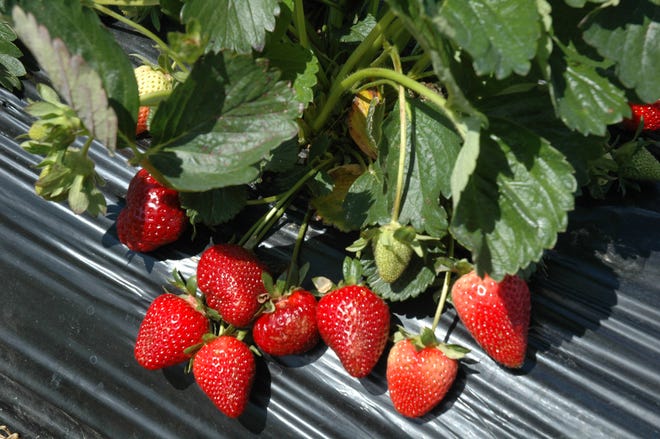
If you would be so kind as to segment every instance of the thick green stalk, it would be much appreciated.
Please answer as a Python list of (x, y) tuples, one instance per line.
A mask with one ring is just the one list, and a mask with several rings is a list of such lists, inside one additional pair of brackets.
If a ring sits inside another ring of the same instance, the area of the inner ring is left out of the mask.
[(296, 30), (298, 35), (299, 43), (303, 48), (308, 49), (310, 46), (309, 40), (307, 34), (306, 23), (304, 9), (302, 0), (295, 0), (294, 7), (294, 21)]
[[(437, 327), (448, 296), (450, 280), (451, 280), (451, 270), (446, 270), (443, 285), (441, 292), (441, 296), (438, 302), (431, 329), (434, 333)], [(450, 236), (449, 249), (448, 253), (450, 257), (453, 257), (454, 249), (454, 241)]]
[(465, 126), (459, 122), (456, 114), (449, 110), (446, 99), (441, 95), (422, 84), (401, 73), (385, 68), (372, 67), (359, 70), (339, 82), (334, 93), (330, 94), (322, 110), (317, 117), (312, 126), (313, 131), (317, 131), (322, 127), (330, 113), (332, 108), (336, 106), (342, 94), (361, 81), (377, 78), (387, 79), (393, 81), (418, 94), (437, 106), (453, 124), (461, 136), (465, 139), (466, 131)]
[(169, 47), (165, 42), (152, 32), (139, 24), (116, 12), (109, 8), (97, 3), (96, 2), (93, 6), (96, 10), (117, 20), (136, 30), (137, 32), (154, 41), (163, 52), (168, 54), (184, 73), (190, 71), (171, 51)]
[(318, 132), (323, 126), (334, 109), (339, 99), (345, 90), (342, 86), (343, 79), (357, 66), (355, 65), (367, 58), (367, 54), (372, 51), (375, 47), (380, 47), (384, 33), (388, 26), (396, 17), (392, 11), (388, 11), (379, 21), (368, 35), (352, 53), (346, 61), (336, 76), (335, 80), (329, 92), (328, 99), (321, 109), (319, 113), (312, 122), (311, 127), (313, 132)]

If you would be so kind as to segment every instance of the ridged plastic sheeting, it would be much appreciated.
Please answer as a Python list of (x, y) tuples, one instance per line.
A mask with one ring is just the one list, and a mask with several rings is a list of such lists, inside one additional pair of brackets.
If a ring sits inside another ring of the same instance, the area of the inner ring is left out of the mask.
[[(385, 356), (369, 376), (361, 381), (347, 376), (333, 352), (321, 345), (306, 355), (276, 359), (258, 359), (258, 375), (246, 413), (236, 421), (223, 417), (180, 366), (156, 373), (139, 368), (133, 357), (133, 345), (141, 318), (175, 267), (185, 275), (194, 274), (197, 257), (213, 236), (207, 233), (147, 255), (131, 253), (117, 241), (114, 223), (129, 181), (134, 172), (121, 152), (110, 157), (99, 144), (91, 149), (98, 171), (107, 183), (103, 188), (109, 207), (106, 217), (75, 216), (65, 205), (43, 201), (34, 194), (38, 158), (23, 151), (15, 137), (26, 131), (31, 119), (21, 110), (34, 92), (29, 83), (23, 96), (0, 91), (0, 279), (0, 422), (26, 438), (219, 438), (267, 437), (354, 438), (458, 438), (660, 437), (660, 186), (645, 186), (643, 192), (629, 201), (582, 205), (571, 215), (569, 231), (560, 235), (556, 248), (548, 252), (530, 284), (533, 292), (533, 311), (528, 358), (522, 370), (514, 372), (501, 368), (482, 353), (449, 308), (443, 316), (437, 334), (471, 349), (452, 390), (434, 411), (420, 420), (405, 419), (392, 409), (385, 380)], [(312, 275), (325, 274), (337, 281), (348, 238), (318, 224), (313, 224), (301, 257), (312, 264)], [(256, 250), (272, 267), (285, 267), (297, 233), (300, 216), (295, 212)], [(429, 294), (414, 301), (392, 305), (395, 321), (413, 330), (431, 324), (433, 308)], [(129, 52), (139, 51), (140, 40), (128, 35), (121, 37)], [(224, 229), (222, 238), (233, 231)]]

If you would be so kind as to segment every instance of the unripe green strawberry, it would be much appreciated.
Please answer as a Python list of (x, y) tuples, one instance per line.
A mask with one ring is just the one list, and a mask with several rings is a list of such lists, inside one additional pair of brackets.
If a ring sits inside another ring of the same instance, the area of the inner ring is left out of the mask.
[(640, 147), (630, 158), (630, 160), (623, 164), (619, 169), (619, 175), (622, 177), (634, 180), (643, 181), (660, 181), (660, 163), (650, 151), (644, 147)]
[[(134, 72), (138, 87), (138, 95), (142, 98), (152, 94), (171, 90), (173, 85), (172, 77), (164, 71), (155, 68), (149, 65), (142, 65), (134, 69)], [(148, 118), (151, 107), (147, 106), (141, 106), (139, 110), (138, 121), (136, 129), (136, 136), (148, 130)]]
[(401, 241), (394, 236), (394, 232), (400, 226), (392, 224), (380, 227), (379, 233), (372, 239), (372, 247), (376, 266), (380, 277), (386, 282), (390, 283), (394, 282), (400, 277), (407, 267), (411, 259), (413, 251), (410, 245)]

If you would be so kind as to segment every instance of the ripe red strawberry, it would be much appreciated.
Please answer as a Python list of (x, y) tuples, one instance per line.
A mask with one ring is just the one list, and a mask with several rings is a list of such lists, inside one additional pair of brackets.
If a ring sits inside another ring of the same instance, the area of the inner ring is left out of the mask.
[(217, 244), (205, 250), (202, 254), (197, 267), (197, 280), (199, 289), (204, 293), (208, 306), (218, 311), (223, 319), (228, 323), (237, 327), (245, 327), (252, 321), (261, 305), (259, 299), (263, 295), (267, 293), (262, 277), (265, 268), (255, 255), (239, 245), (231, 244)]
[(317, 326), (316, 317), (317, 299), (308, 291), (299, 288), (289, 294), (273, 299), (275, 309), (271, 312), (265, 313), (258, 317), (253, 326), (252, 334), (255, 344), (264, 352), (274, 356), (294, 355), (301, 354), (311, 349), (318, 343), (320, 338)]
[(223, 335), (204, 345), (194, 356), (192, 369), (193, 375), (200, 388), (223, 413), (229, 417), (236, 418), (242, 414), (247, 404), (256, 372), (256, 366), (253, 354), (245, 343), (232, 336)]
[(506, 367), (515, 368), (522, 367), (525, 357), (531, 305), (529, 289), (524, 280), (516, 276), (507, 275), (502, 281), (498, 283), (487, 275), (482, 279), (474, 271), (460, 277), (452, 288), (452, 300), (460, 318), (468, 330), (489, 356)]
[(171, 366), (187, 360), (190, 356), (184, 350), (202, 341), (202, 337), (209, 329), (209, 323), (205, 315), (196, 308), (195, 299), (191, 296), (185, 297), (167, 293), (157, 297), (150, 305), (140, 326), (135, 344), (134, 355), (139, 364), (146, 369), (153, 370)]
[[(172, 89), (172, 77), (164, 71), (149, 65), (142, 65), (134, 69), (134, 72), (138, 87), (138, 94), (141, 98), (158, 93), (168, 91)], [(139, 106), (138, 121), (136, 128), (136, 135), (139, 135), (148, 130), (148, 119), (151, 108), (150, 106)]]
[(354, 285), (339, 288), (327, 294), (320, 299), (317, 308), (317, 322), (320, 335), (324, 342), (335, 352), (349, 375), (358, 378), (362, 378), (369, 374), (378, 361), (386, 345), (389, 333), (390, 315), (388, 305), (367, 287)]
[(148, 130), (148, 119), (151, 107), (147, 106), (139, 106), (138, 116), (136, 130), (136, 135), (140, 135)]
[(632, 117), (623, 121), (624, 128), (633, 131), (637, 129), (643, 117), (643, 131), (652, 131), (660, 129), (660, 99), (654, 103), (650, 104), (637, 104), (629, 103), (632, 113)]
[(387, 363), (386, 376), (390, 398), (396, 410), (403, 415), (409, 417), (419, 417), (424, 415), (436, 406), (444, 397), (451, 387), (457, 375), (458, 369), (458, 361), (447, 356), (436, 346), (418, 346), (410, 339), (406, 338), (396, 342), (389, 352)]
[(120, 213), (117, 220), (117, 232), (120, 241), (130, 249), (137, 252), (148, 252), (166, 244), (176, 241), (186, 229), (188, 221), (185, 211), (181, 208), (177, 190), (167, 188), (154, 179), (145, 169), (141, 169), (133, 178), (129, 185), (126, 196), (126, 206)]

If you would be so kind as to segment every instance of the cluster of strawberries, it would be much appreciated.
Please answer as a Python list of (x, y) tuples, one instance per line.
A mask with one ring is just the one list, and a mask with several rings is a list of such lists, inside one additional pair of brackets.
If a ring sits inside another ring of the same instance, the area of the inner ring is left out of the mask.
[[(360, 378), (369, 375), (386, 349), (390, 335), (390, 311), (386, 302), (365, 286), (344, 284), (317, 295), (300, 287), (292, 287), (285, 291), (273, 288), (267, 268), (252, 252), (236, 244), (215, 244), (206, 249), (200, 257), (193, 282), (179, 282), (181, 294), (165, 293), (157, 297), (149, 307), (138, 331), (134, 354), (140, 366), (153, 370), (191, 361), (193, 376), (200, 387), (223, 413), (230, 417), (239, 417), (247, 405), (256, 371), (254, 352), (262, 352), (272, 356), (299, 355), (313, 348), (321, 341), (333, 350), (350, 376)], [(518, 277), (509, 276), (499, 283), (487, 276), (480, 278), (474, 272), (459, 277), (452, 289), (453, 304), (466, 327), (491, 357), (507, 367), (518, 368), (524, 363), (530, 311), (530, 296), (526, 283)], [(410, 335), (402, 328), (394, 334), (394, 344), (388, 354), (386, 376), (391, 400), (395, 409), (407, 417), (423, 416), (436, 406), (450, 389), (458, 373), (458, 361), (466, 351), (438, 342), (428, 327), (420, 335)], [(128, 185), (127, 204), (118, 217), (117, 230), (121, 242), (134, 251), (149, 251), (177, 240), (185, 228), (187, 219), (174, 190), (164, 187), (142, 168)], [(254, 345), (246, 341), (249, 334)]]
[[(165, 293), (157, 297), (148, 308), (137, 334), (134, 352), (137, 362), (146, 369), (155, 370), (189, 362), (194, 377), (200, 388), (225, 415), (234, 418), (240, 416), (247, 406), (256, 372), (255, 353), (265, 353), (272, 356), (300, 355), (312, 349), (321, 341), (334, 351), (349, 376), (360, 378), (369, 375), (385, 351), (392, 334), (393, 343), (387, 358), (386, 376), (390, 398), (395, 409), (406, 417), (420, 417), (429, 412), (444, 398), (457, 376), (459, 359), (468, 351), (458, 346), (438, 342), (432, 329), (426, 328), (414, 336), (402, 328), (391, 334), (389, 307), (385, 301), (364, 285), (343, 282), (324, 291), (313, 293), (299, 286), (276, 288), (267, 268), (252, 252), (236, 244), (214, 244), (202, 253), (194, 276), (186, 282), (179, 278), (175, 282), (181, 294)], [(466, 327), (489, 356), (506, 367), (519, 368), (524, 362), (530, 313), (530, 295), (526, 283), (516, 276), (508, 276), (500, 282), (473, 272), (459, 277), (452, 289), (453, 306)], [(140, 169), (130, 182), (126, 196), (126, 206), (117, 217), (118, 240), (135, 252), (149, 252), (178, 240), (190, 222), (180, 203), (177, 191), (164, 186), (145, 169)], [(141, 97), (154, 95), (171, 87), (171, 78), (153, 67), (142, 66), (136, 70)], [(137, 135), (148, 129), (149, 107), (142, 107)]]

